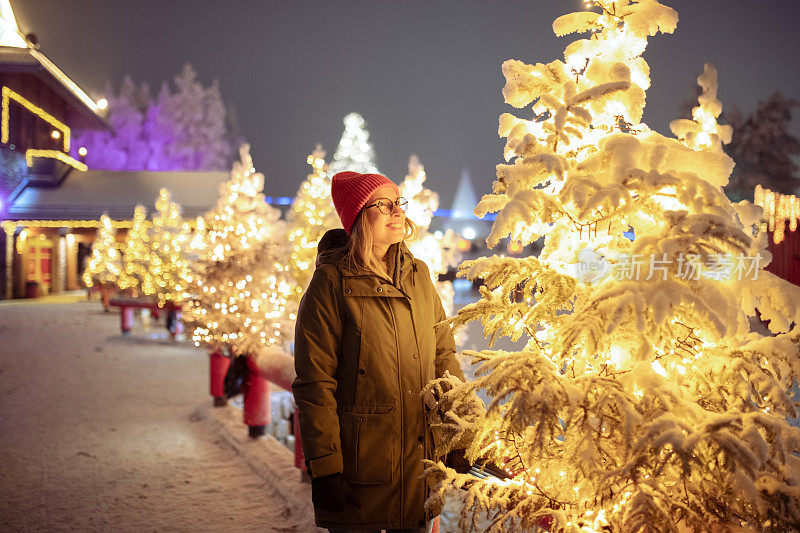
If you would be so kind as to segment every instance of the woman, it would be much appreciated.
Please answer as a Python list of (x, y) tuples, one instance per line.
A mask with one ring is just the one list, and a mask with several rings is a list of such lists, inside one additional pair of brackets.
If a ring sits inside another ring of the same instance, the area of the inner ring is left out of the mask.
[(295, 335), (295, 363), (297, 375), (292, 388), (299, 411), (301, 440), (311, 481), (316, 524), (333, 532), (371, 532), (383, 529), (392, 532), (425, 532), (434, 518), (426, 514), (423, 505), (430, 490), (422, 476), (424, 459), (433, 459), (433, 439), (426, 418), (420, 391), (427, 382), (447, 372), (464, 379), (456, 358), (453, 335), (449, 327), (435, 325), (446, 317), (425, 263), (413, 257), (403, 241), (416, 233), (415, 225), (404, 216), (405, 200), (399, 197), (398, 187), (384, 175), (340, 172), (332, 178), (332, 200), (344, 228), (326, 232), (319, 244), (316, 270), (300, 304)]

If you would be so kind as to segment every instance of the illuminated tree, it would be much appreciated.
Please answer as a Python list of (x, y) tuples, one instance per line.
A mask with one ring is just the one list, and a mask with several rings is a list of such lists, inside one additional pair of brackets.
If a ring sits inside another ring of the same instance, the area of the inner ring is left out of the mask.
[(146, 266), (149, 274), (141, 285), (141, 290), (144, 295), (157, 297), (159, 307), (168, 302), (179, 304), (182, 300), (188, 274), (188, 262), (185, 256), (187, 252), (190, 232), (189, 227), (183, 222), (178, 204), (171, 201), (169, 190), (162, 188), (155, 203), (156, 211), (153, 217), (149, 253), (146, 257)]
[(353, 171), (363, 173), (375, 173), (379, 172), (374, 162), (375, 156), (373, 148), (369, 141), (369, 134), (366, 128), (366, 121), (359, 113), (351, 113), (344, 118), (345, 129), (330, 166), (330, 176), (342, 171)]
[(218, 81), (214, 81), (207, 89), (197, 79), (197, 73), (191, 65), (185, 64), (178, 75), (173, 78), (175, 91), (161, 90), (149, 116), (154, 136), (165, 141), (159, 154), (168, 167), (164, 169), (175, 168), (187, 170), (226, 169), (230, 163), (234, 151), (229, 141), (226, 119), (226, 109), (220, 93)]
[(147, 260), (150, 253), (150, 240), (147, 217), (147, 211), (144, 206), (136, 205), (131, 227), (128, 233), (122, 253), (122, 268), (117, 284), (121, 290), (128, 290), (136, 296), (140, 291), (142, 284), (153, 285), (148, 280), (150, 276), (149, 266)]
[[(453, 324), (479, 319), (488, 337), (526, 338), (524, 350), (469, 352), (478, 368), (476, 381), (463, 384), (453, 377), (436, 380), (426, 390), (427, 401), (439, 398), (435, 426), (445, 440), (444, 450), (466, 448), (468, 458), (485, 457), (509, 470), (509, 480), (480, 479), (432, 462), (427, 473), (438, 483), (428, 504), (437, 506), (448, 488), (468, 489), (461, 525), (471, 530), (478, 515), (487, 510), (497, 531), (517, 531), (543, 524), (553, 531), (645, 531), (708, 530), (713, 524), (779, 532), (800, 528), (800, 431), (786, 421), (799, 413), (790, 389), (800, 373), (800, 295), (797, 288), (762, 270), (768, 259), (765, 234), (757, 233), (759, 210), (749, 203), (731, 204), (722, 191), (733, 165), (720, 146), (730, 140), (730, 128), (716, 123), (722, 107), (716, 96), (716, 71), (709, 65), (698, 79), (703, 90), (692, 119), (672, 122), (673, 139), (657, 133), (641, 122), (650, 69), (642, 57), (648, 35), (675, 30), (677, 13), (652, 0), (590, 1), (586, 11), (558, 17), (553, 26), (557, 35), (588, 31), (592, 36), (569, 44), (563, 61), (532, 65), (512, 60), (503, 63), (505, 102), (519, 108), (531, 106), (523, 118), (502, 114), (499, 131), (506, 139), (506, 164), (498, 165), (493, 190), (476, 205), (475, 214), (498, 213), (486, 243), (493, 247), (506, 238), (526, 244), (545, 237), (540, 257), (488, 257), (462, 263), (460, 274), (485, 280), (480, 300), (461, 309)], [(758, 310), (775, 335), (766, 337), (750, 330), (749, 320)], [(486, 409), (475, 393), (481, 390), (491, 399)]]
[(294, 280), (292, 298), (298, 302), (313, 274), (318, 244), (324, 233), (330, 229), (341, 226), (331, 200), (330, 189), (331, 185), (327, 166), (324, 160), (325, 152), (319, 144), (307, 160), (313, 171), (300, 186), (287, 216), (288, 238), (291, 244), (290, 261), (291, 274)]
[(120, 276), (122, 264), (120, 254), (116, 247), (116, 242), (115, 238), (116, 230), (112, 225), (110, 218), (104, 213), (100, 219), (100, 226), (97, 231), (97, 235), (92, 246), (92, 252), (82, 276), (85, 287), (91, 287), (95, 284), (104, 285), (111, 285), (116, 284)]
[(292, 336), (297, 305), (288, 301), (293, 285), (285, 262), (289, 252), (284, 222), (279, 219), (280, 212), (266, 203), (263, 193), (264, 176), (253, 168), (248, 145), (243, 145), (240, 151), (241, 161), (234, 162), (230, 180), (221, 186), (219, 199), (214, 209), (205, 216), (205, 242), (197, 251), (199, 257), (193, 264), (183, 318), (195, 342), (216, 349), (226, 345), (235, 353), (256, 353), (260, 347), (276, 345), (281, 347)]
[(163, 83), (156, 97), (152, 98), (149, 86), (144, 83), (137, 85), (128, 75), (124, 79), (117, 94), (109, 84), (105, 96), (108, 101), (106, 117), (113, 131), (76, 131), (72, 144), (73, 157), (79, 157), (78, 151), (81, 146), (87, 149), (85, 161), (90, 168), (117, 170), (217, 170), (227, 168), (233, 156), (233, 147), (238, 145), (238, 136), (231, 112), (226, 108), (216, 80), (207, 88), (201, 84), (193, 67), (187, 64), (173, 80), (173, 84)]
[(451, 281), (439, 282), (439, 275), (447, 272), (449, 268), (458, 262), (458, 254), (456, 246), (456, 239), (452, 231), (448, 231), (438, 238), (428, 231), (431, 221), (439, 203), (438, 194), (424, 187), (426, 176), (424, 168), (415, 154), (409, 158), (408, 169), (408, 174), (400, 186), (400, 195), (407, 199), (408, 203), (406, 216), (418, 226), (419, 234), (417, 239), (408, 243), (409, 248), (413, 255), (422, 260), (428, 265), (432, 280), (442, 301), (446, 313), (449, 317), (453, 312), (453, 302), (454, 292)]

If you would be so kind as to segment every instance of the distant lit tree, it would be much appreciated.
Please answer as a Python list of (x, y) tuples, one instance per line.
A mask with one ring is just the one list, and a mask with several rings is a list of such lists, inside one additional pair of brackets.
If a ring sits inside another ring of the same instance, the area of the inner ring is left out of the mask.
[(458, 262), (457, 242), (454, 234), (451, 230), (438, 237), (428, 231), (433, 215), (439, 204), (439, 198), (437, 193), (424, 187), (426, 176), (425, 169), (416, 155), (411, 155), (408, 165), (408, 174), (400, 186), (400, 195), (407, 199), (408, 203), (406, 216), (418, 226), (419, 234), (417, 239), (408, 243), (409, 248), (414, 256), (424, 261), (429, 268), (432, 280), (442, 301), (444, 309), (448, 316), (452, 315), (453, 307), (454, 290), (450, 281), (441, 282), (437, 279)]
[(149, 283), (142, 284), (142, 292), (146, 295), (152, 295), (157, 298), (160, 306), (168, 302), (177, 303), (181, 302), (189, 273), (186, 257), (190, 235), (189, 227), (184, 222), (180, 214), (180, 207), (172, 201), (168, 189), (162, 188), (156, 201), (156, 211), (153, 216), (152, 222), (153, 226), (150, 238), (150, 251), (147, 261), (150, 274), (148, 278)]
[(234, 150), (240, 139), (235, 130), (235, 119), (229, 116), (216, 80), (207, 89), (198, 81), (195, 70), (187, 63), (173, 81), (174, 89), (165, 81), (156, 98), (152, 98), (147, 84), (137, 85), (129, 76), (125, 77), (118, 93), (109, 85), (106, 89), (106, 98), (109, 102), (106, 117), (114, 131), (76, 131), (72, 145), (73, 156), (79, 157), (77, 151), (81, 147), (88, 149), (84, 160), (90, 168), (117, 170), (224, 170), (230, 163)]
[(131, 227), (128, 232), (124, 247), (122, 251), (122, 269), (117, 283), (120, 290), (127, 290), (137, 296), (140, 291), (140, 287), (144, 284), (151, 285), (149, 280), (150, 274), (148, 260), (150, 249), (149, 223), (147, 219), (147, 209), (141, 205), (136, 205)]
[(313, 273), (318, 244), (324, 233), (332, 228), (341, 226), (333, 206), (330, 193), (331, 184), (327, 165), (324, 160), (325, 152), (319, 144), (316, 149), (307, 159), (312, 171), (301, 184), (287, 217), (288, 229), (288, 238), (291, 245), (289, 264), (294, 283), (292, 299), (298, 302)]
[(369, 140), (369, 133), (366, 129), (366, 121), (359, 113), (351, 113), (344, 118), (345, 129), (330, 166), (330, 176), (342, 171), (353, 171), (363, 173), (375, 173), (379, 172), (374, 162), (375, 156), (373, 148)]
[(96, 284), (104, 286), (116, 284), (121, 272), (121, 258), (116, 246), (115, 236), (116, 232), (108, 215), (104, 213), (100, 219), (100, 226), (97, 231), (97, 235), (92, 246), (92, 252), (82, 276), (83, 281), (87, 288)]

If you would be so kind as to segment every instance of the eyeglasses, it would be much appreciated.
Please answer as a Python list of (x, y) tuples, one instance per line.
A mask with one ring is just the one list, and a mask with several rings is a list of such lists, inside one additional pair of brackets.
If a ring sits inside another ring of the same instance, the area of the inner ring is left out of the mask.
[(408, 201), (404, 197), (400, 197), (393, 201), (387, 198), (383, 198), (379, 199), (374, 203), (364, 208), (378, 207), (381, 212), (385, 215), (390, 215), (393, 211), (394, 206), (397, 206), (400, 210), (405, 211), (408, 205)]

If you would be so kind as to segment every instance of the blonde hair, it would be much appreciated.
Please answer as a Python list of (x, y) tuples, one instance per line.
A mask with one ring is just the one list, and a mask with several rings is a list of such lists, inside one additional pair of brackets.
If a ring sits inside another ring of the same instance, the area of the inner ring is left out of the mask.
[[(372, 253), (373, 240), (372, 230), (362, 209), (357, 216), (353, 224), (348, 240), (342, 263), (349, 269), (360, 274), (374, 274), (392, 279), (387, 271), (383, 262)], [(416, 239), (418, 235), (418, 228), (407, 216), (404, 220), (404, 230), (402, 242)]]

